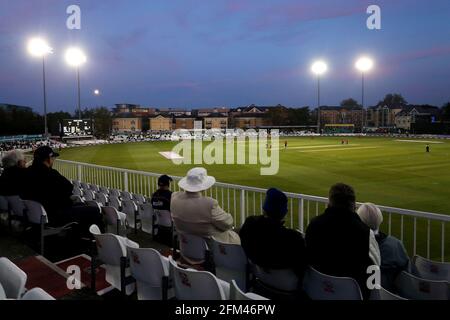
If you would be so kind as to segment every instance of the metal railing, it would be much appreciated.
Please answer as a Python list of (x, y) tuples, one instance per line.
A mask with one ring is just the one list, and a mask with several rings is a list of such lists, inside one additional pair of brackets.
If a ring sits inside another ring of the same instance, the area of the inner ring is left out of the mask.
[[(382, 226), (382, 231), (389, 235), (393, 235), (402, 241), (411, 256), (418, 254), (427, 258), (444, 261), (450, 260), (450, 244), (446, 243), (446, 233), (450, 232), (450, 215), (439, 214), (384, 206), (379, 206), (383, 213), (384, 219)], [(150, 197), (157, 188), (157, 179), (161, 174), (95, 165), (64, 160), (57, 160), (54, 166), (59, 172), (69, 179), (125, 191)], [(223, 209), (233, 215), (236, 226), (240, 226), (249, 215), (261, 215), (266, 189), (217, 182), (213, 187), (203, 193), (206, 195), (215, 198)], [(326, 209), (328, 198), (295, 193), (286, 193), (289, 200), (288, 205), (289, 211), (286, 218), (286, 226), (304, 232), (312, 218), (322, 213)], [(173, 183), (171, 187), (173, 191), (180, 191), (177, 183)], [(182, 178), (180, 177), (172, 176), (175, 182)]]

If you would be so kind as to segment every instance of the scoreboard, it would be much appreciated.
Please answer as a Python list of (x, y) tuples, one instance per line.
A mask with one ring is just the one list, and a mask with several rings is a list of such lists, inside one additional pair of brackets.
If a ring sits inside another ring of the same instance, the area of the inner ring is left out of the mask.
[(64, 137), (73, 137), (88, 136), (92, 136), (93, 133), (92, 120), (88, 119), (69, 119), (67, 120), (63, 120), (62, 123), (62, 133)]

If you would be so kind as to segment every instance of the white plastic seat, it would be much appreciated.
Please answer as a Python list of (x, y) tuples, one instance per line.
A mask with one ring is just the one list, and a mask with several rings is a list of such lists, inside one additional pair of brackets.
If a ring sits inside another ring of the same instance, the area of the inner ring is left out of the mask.
[(81, 186), (81, 185), (80, 181), (76, 180), (72, 180), (72, 183), (73, 185), (78, 187), (79, 189)]
[(415, 276), (404, 271), (402, 271), (395, 281), (395, 285), (400, 296), (408, 299), (415, 300), (450, 300), (450, 287), (448, 281), (438, 281), (422, 279)]
[(438, 262), (426, 259), (417, 255), (413, 257), (413, 264), (416, 270), (415, 271), (416, 275), (421, 278), (431, 280), (435, 280), (437, 281), (442, 280), (450, 282), (450, 263), (446, 263)]
[(27, 274), (8, 259), (3, 256), (0, 260), (0, 283), (3, 288), (5, 295), (7, 299), (19, 299), (25, 291), (25, 287), (27, 279)]
[(15, 196), (5, 196), (5, 197), (7, 200), (9, 209), (12, 215), (19, 217), (23, 217), (24, 215), (25, 206), (22, 199), (18, 196), (17, 195)]
[(126, 218), (128, 225), (132, 228), (133, 228), (137, 229), (137, 225), (136, 223), (138, 212), (138, 208), (134, 201), (130, 200), (123, 200), (122, 203), (122, 212), (126, 214)]
[(244, 293), (239, 287), (235, 280), (230, 281), (230, 300), (270, 300), (262, 296), (251, 292), (247, 293)]
[(252, 272), (256, 278), (256, 282), (264, 287), (265, 290), (270, 291), (274, 295), (294, 295), (298, 290), (298, 286), (299, 280), (297, 276), (292, 269), (271, 269), (263, 268), (255, 264), (250, 263), (251, 265)]
[[(106, 281), (121, 292), (129, 295), (134, 292), (135, 287), (134, 283), (126, 283), (126, 278), (131, 275), (130, 269), (126, 265), (127, 250), (126, 249), (127, 246), (134, 247), (139, 247), (136, 243), (126, 238), (109, 233), (105, 234), (101, 234), (98, 226), (92, 225), (89, 230), (94, 237), (96, 242), (98, 257), (104, 265), (106, 272)], [(94, 256), (92, 260), (96, 260)]]
[(83, 197), (85, 201), (94, 201), (95, 199), (95, 195), (93, 191), (91, 190), (85, 190), (83, 193)]
[(26, 210), (26, 215), (28, 223), (38, 225), (40, 229), (39, 235), (40, 237), (40, 254), (44, 257), (45, 239), (46, 237), (59, 234), (63, 231), (70, 229), (73, 225), (78, 224), (74, 222), (70, 223), (63, 226), (51, 228), (46, 226), (49, 223), (47, 214), (43, 206), (39, 203), (34, 201), (28, 200), (23, 200)]
[(7, 299), (6, 294), (4, 290), (2, 285), (1, 284), (0, 282), (0, 302), (1, 300), (5, 300)]
[(180, 253), (183, 258), (189, 263), (194, 265), (197, 264), (201, 264), (205, 262), (206, 256), (206, 252), (208, 248), (206, 241), (202, 237), (190, 234), (182, 233), (178, 233), (178, 237)]
[(159, 252), (151, 248), (136, 248), (128, 247), (128, 256), (130, 260), (130, 266), (131, 274), (136, 281), (138, 300), (168, 300), (169, 272), (169, 264), (167, 258), (163, 257)]
[(359, 285), (354, 279), (347, 277), (337, 277), (324, 274), (309, 266), (306, 271), (303, 283), (303, 287), (307, 295), (313, 300), (362, 300), (363, 298)]
[(108, 199), (107, 195), (101, 192), (97, 192), (95, 195), (95, 197), (96, 201), (100, 203), (103, 206), (107, 206), (108, 204)]
[(22, 300), (36, 300), (34, 301), (41, 300), (55, 300), (55, 298), (53, 297), (41, 288), (33, 288), (25, 293), (21, 299)]
[(128, 201), (133, 200), (131, 193), (130, 193), (126, 191), (122, 191), (120, 194), (120, 197), (122, 201)]
[(88, 183), (82, 182), (80, 184), (82, 189), (85, 191), (90, 190), (90, 185)]
[(105, 195), (109, 195), (109, 189), (106, 187), (100, 186), (99, 188), (99, 192), (105, 194)]
[(121, 193), (119, 190), (115, 189), (109, 189), (109, 195), (115, 197), (119, 198)]
[(82, 199), (82, 197), (77, 195), (73, 195), (70, 197), (73, 203), (76, 204), (82, 204), (84, 203), (84, 199)]
[(216, 274), (217, 277), (228, 282), (235, 280), (238, 286), (243, 290), (247, 290), (248, 288), (247, 282), (248, 262), (246, 255), (241, 245), (223, 243), (218, 241), (212, 237), (209, 241), (214, 262)]
[(108, 201), (108, 206), (113, 207), (120, 211), (121, 209), (121, 203), (120, 199), (116, 196), (110, 195)]
[(72, 194), (76, 196), (80, 196), (81, 197), (83, 196), (83, 192), (82, 191), (79, 187), (74, 185), (73, 188)]
[(408, 300), (395, 294), (381, 287), (380, 289), (374, 289), (371, 291), (370, 300)]
[(180, 268), (170, 255), (169, 259), (171, 271), (173, 278), (173, 284), (176, 298), (179, 300), (227, 300), (229, 297), (229, 284), (215, 277), (212, 273), (205, 271), (199, 271), (192, 269), (186, 269)]
[(98, 185), (92, 184), (90, 186), (90, 190), (96, 193), (100, 191), (100, 189)]
[(141, 230), (149, 234), (153, 234), (153, 208), (151, 204), (152, 203), (145, 203), (139, 205), (139, 214), (141, 222)]
[(134, 201), (139, 205), (145, 204), (146, 202), (145, 197), (143, 195), (139, 194), (132, 194)]
[(119, 212), (116, 208), (108, 206), (106, 206), (101, 208), (102, 211), (106, 221), (106, 232), (111, 233), (119, 235), (126, 235), (126, 214)]

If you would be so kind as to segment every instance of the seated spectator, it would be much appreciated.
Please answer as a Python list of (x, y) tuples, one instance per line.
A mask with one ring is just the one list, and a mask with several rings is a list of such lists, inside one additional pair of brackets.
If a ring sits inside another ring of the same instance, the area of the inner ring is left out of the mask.
[(33, 163), (27, 170), (27, 176), (24, 191), (21, 197), (27, 200), (32, 200), (40, 203), (45, 209), (47, 213), (50, 226), (61, 226), (71, 222), (78, 222), (80, 231), (85, 235), (89, 235), (89, 226), (96, 223), (102, 230), (104, 225), (102, 216), (96, 208), (91, 207), (81, 204), (74, 205), (71, 199), (73, 184), (52, 167), (55, 159), (60, 155), (47, 146), (42, 146), (35, 150)]
[(251, 261), (263, 268), (276, 269), (291, 269), (296, 273), (300, 280), (302, 280), (306, 264), (306, 252), (304, 239), (301, 233), (292, 229), (289, 229), (284, 226), (284, 220), (288, 210), (288, 200), (285, 194), (277, 189), (269, 189), (266, 194), (266, 198), (263, 207), (264, 215), (260, 216), (252, 216), (247, 218), (239, 233), (242, 246), (246, 254)]
[(378, 247), (373, 233), (368, 226), (363, 223), (355, 211), (355, 204), (356, 198), (355, 193), (352, 187), (344, 184), (339, 183), (331, 187), (329, 194), (329, 202), (328, 207), (323, 214), (313, 219), (308, 226), (305, 237), (309, 263), (313, 267), (324, 274), (341, 277), (351, 277), (357, 281), (363, 294), (364, 298), (368, 298), (370, 292), (366, 284), (368, 277), (367, 268), (372, 265), (380, 265), (380, 256)]
[(151, 200), (152, 205), (153, 209), (170, 211), (170, 204), (172, 195), (172, 191), (170, 191), (170, 184), (173, 180), (172, 178), (166, 175), (163, 175), (158, 178), (158, 190), (153, 193)]
[(233, 231), (233, 217), (222, 209), (216, 200), (210, 197), (203, 196), (201, 192), (206, 190), (213, 186), (215, 182), (215, 178), (207, 175), (207, 170), (203, 168), (193, 168), (187, 174), (187, 176), (180, 180), (178, 184), (185, 191), (172, 193), (171, 210), (173, 220), (177, 231), (200, 236), (206, 238), (213, 236), (223, 243), (241, 244), (238, 234)]
[[(151, 200), (152, 207), (157, 211), (166, 211), (170, 213), (170, 205), (172, 194), (170, 190), (170, 184), (173, 179), (167, 175), (163, 175), (158, 178), (158, 190), (153, 193)], [(166, 227), (158, 226), (158, 231), (156, 235), (158, 240), (169, 245), (172, 245), (172, 227), (170, 230)]]
[(357, 212), (361, 219), (374, 233), (379, 246), (381, 257), (381, 282), (382, 287), (390, 291), (394, 291), (394, 282), (396, 277), (403, 271), (411, 272), (410, 260), (404, 247), (401, 241), (394, 237), (386, 235), (379, 230), (380, 226), (383, 221), (383, 216), (381, 210), (375, 205), (371, 203), (365, 203), (359, 207)]
[(7, 196), (20, 195), (24, 185), (26, 182), (24, 179), (26, 171), (25, 164), (24, 156), (22, 152), (18, 150), (12, 150), (7, 153), (2, 159), (2, 165), (4, 169), (0, 177), (0, 195)]

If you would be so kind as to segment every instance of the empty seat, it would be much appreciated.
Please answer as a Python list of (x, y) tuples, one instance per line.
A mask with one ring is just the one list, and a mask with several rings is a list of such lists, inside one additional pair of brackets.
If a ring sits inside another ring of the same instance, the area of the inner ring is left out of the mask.
[(307, 271), (306, 271), (303, 283), (303, 287), (307, 295), (314, 300), (362, 300), (362, 294), (359, 286), (355, 279), (347, 277), (337, 277), (324, 274), (316, 270), (312, 267), (308, 267)]
[(85, 201), (94, 201), (95, 199), (95, 195), (93, 191), (91, 190), (85, 190), (83, 193), (83, 197)]
[[(125, 247), (139, 247), (136, 243), (126, 238), (114, 235), (115, 234), (103, 234), (102, 235), (97, 225), (92, 225), (90, 228), (90, 232), (95, 238), (96, 245), (98, 254), (98, 258), (104, 265), (106, 272), (106, 281), (120, 291), (129, 295), (133, 292), (135, 288), (134, 284), (126, 280), (131, 274), (129, 269), (126, 264), (127, 251)], [(92, 257), (93, 262), (97, 257)], [(92, 277), (95, 278), (95, 273)]]
[(105, 195), (109, 195), (109, 189), (106, 187), (100, 186), (99, 188), (99, 192), (105, 194)]
[(2, 285), (1, 284), (0, 282), (0, 302), (1, 300), (5, 300), (7, 299), (6, 294), (4, 290)]
[(24, 215), (25, 206), (22, 199), (18, 196), (17, 195), (13, 196), (7, 196), (5, 197), (8, 203), (9, 212), (11, 218), (15, 217), (21, 219)]
[(153, 234), (153, 208), (151, 204), (149, 203), (139, 204), (139, 214), (141, 222), (141, 227), (142, 231), (147, 232), (145, 233)]
[(138, 205), (142, 205), (142, 204), (146, 203), (145, 197), (143, 195), (137, 194), (132, 194), (134, 200)]
[(12, 262), (8, 259), (3, 256), (0, 260), (0, 283), (3, 288), (6, 298), (11, 299), (19, 299), (25, 291), (25, 286), (27, 279), (26, 273), (19, 268)]
[(176, 298), (179, 300), (225, 300), (229, 298), (229, 284), (215, 277), (212, 273), (205, 271), (199, 271), (192, 269), (184, 269), (179, 267), (172, 257), (169, 257), (171, 272), (173, 279), (173, 284)]
[(82, 189), (85, 191), (90, 189), (90, 185), (88, 183), (82, 182), (80, 184)]
[(230, 284), (230, 300), (270, 300), (262, 296), (251, 292), (247, 293), (245, 293), (240, 289), (235, 280), (232, 280)]
[(21, 299), (22, 300), (54, 300), (56, 299), (47, 293), (47, 292), (40, 288), (33, 288), (25, 293)]
[(109, 195), (115, 197), (119, 198), (121, 193), (120, 192), (119, 190), (115, 189), (109, 189)]
[(413, 264), (415, 268), (415, 275), (421, 278), (431, 280), (438, 280), (436, 281), (442, 280), (450, 282), (450, 263), (446, 263), (438, 262), (426, 259), (420, 256), (416, 255), (413, 259)]
[(120, 211), (126, 214), (126, 216), (127, 222), (130, 227), (133, 228), (137, 229), (137, 224), (138, 208), (134, 201), (130, 200), (123, 200), (122, 203), (122, 211)]
[(43, 206), (39, 203), (34, 201), (28, 200), (24, 200), (23, 202), (26, 208), (26, 212), (27, 222), (31, 224), (39, 226), (40, 248), (40, 252), (43, 257), (44, 255), (45, 244), (44, 242), (46, 237), (59, 234), (63, 231), (70, 229), (71, 228), (78, 223), (72, 222), (67, 224), (67, 225), (55, 228), (51, 228), (46, 226), (48, 223), (48, 217), (46, 212)]
[(194, 265), (197, 264), (201, 264), (205, 262), (208, 248), (206, 241), (202, 237), (194, 235), (183, 233), (178, 234), (179, 247), (181, 256), (189, 263)]
[(121, 203), (120, 199), (116, 196), (112, 195), (110, 195), (108, 201), (108, 206), (113, 207), (120, 211), (121, 209)]
[(108, 196), (105, 194), (101, 192), (97, 192), (95, 195), (95, 197), (96, 201), (100, 203), (103, 206), (107, 206), (108, 204)]
[(84, 203), (84, 201), (81, 196), (76, 195), (72, 195), (71, 198), (72, 202), (75, 204), (80, 204)]
[(7, 199), (3, 196), (0, 195), (0, 213), (7, 213), (8, 211), (8, 203)]
[(94, 192), (99, 192), (100, 190), (99, 186), (94, 184), (91, 184), (90, 186), (90, 190)]
[(76, 180), (72, 180), (72, 184), (75, 186), (79, 187), (80, 189), (81, 185), (80, 181)]
[(163, 257), (159, 252), (154, 249), (148, 248), (136, 248), (128, 247), (128, 256), (130, 260), (130, 266), (131, 274), (136, 281), (138, 300), (168, 300), (169, 272), (169, 264), (167, 258)]
[(415, 276), (404, 271), (402, 271), (400, 275), (396, 278), (395, 283), (398, 293), (402, 297), (413, 300), (450, 300), (450, 293), (449, 283), (446, 281), (438, 281), (422, 279)]
[(215, 273), (217, 277), (228, 282), (235, 280), (238, 286), (243, 290), (248, 290), (247, 280), (248, 266), (248, 261), (245, 253), (241, 245), (222, 243), (213, 238), (209, 241), (211, 249), (210, 247), (215, 267)]
[(122, 201), (128, 201), (133, 200), (131, 193), (130, 193), (126, 191), (122, 191), (120, 194), (120, 197)]
[(370, 300), (408, 300), (395, 294), (381, 287), (380, 289), (374, 289), (371, 291)]
[(72, 193), (73, 195), (82, 197), (83, 193), (81, 189), (77, 186), (74, 185)]
[(101, 209), (105, 217), (106, 223), (106, 231), (109, 233), (113, 233), (119, 235), (126, 235), (126, 215), (113, 207), (105, 206), (107, 207), (102, 207)]

